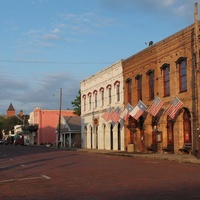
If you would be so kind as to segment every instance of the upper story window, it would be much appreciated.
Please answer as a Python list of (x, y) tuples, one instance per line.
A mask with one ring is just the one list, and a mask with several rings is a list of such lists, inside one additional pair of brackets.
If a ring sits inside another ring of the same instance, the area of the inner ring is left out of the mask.
[(92, 106), (91, 103), (92, 105), (91, 93), (88, 93), (89, 106), (89, 110), (91, 110)]
[(95, 99), (94, 104), (94, 108), (97, 108), (97, 100), (98, 102), (97, 95), (97, 91), (96, 89), (93, 93), (94, 95), (94, 101)]
[(86, 111), (86, 95), (83, 95), (82, 100), (83, 98), (83, 111)]
[(116, 85), (116, 89), (117, 101), (118, 103), (120, 100), (120, 85), (118, 85), (120, 84)]
[(109, 85), (107, 86), (108, 92), (108, 103), (111, 104), (112, 102), (112, 98), (111, 89), (111, 85)]
[(126, 81), (127, 93), (127, 100), (130, 105), (132, 102), (132, 79), (128, 78)]
[(154, 98), (154, 71), (153, 70), (149, 70), (147, 73), (148, 79), (148, 81), (149, 85), (148, 83), (149, 91), (149, 100), (153, 100)]
[(178, 59), (176, 63), (179, 70), (179, 90), (180, 92), (184, 92), (187, 91), (187, 62), (186, 58), (182, 58)]
[(114, 84), (114, 85), (116, 89), (116, 101), (119, 102), (120, 100), (120, 82), (118, 81), (117, 80)]
[(170, 73), (169, 75), (170, 69), (170, 65), (165, 63), (165, 64), (162, 65), (161, 69), (163, 73), (163, 84), (164, 96), (169, 96), (170, 94)]
[(137, 75), (135, 78), (137, 85), (137, 90), (136, 88), (137, 92), (137, 100), (142, 100), (142, 75)]
[(104, 104), (104, 88), (102, 87), (100, 88), (101, 98), (101, 105), (103, 108)]

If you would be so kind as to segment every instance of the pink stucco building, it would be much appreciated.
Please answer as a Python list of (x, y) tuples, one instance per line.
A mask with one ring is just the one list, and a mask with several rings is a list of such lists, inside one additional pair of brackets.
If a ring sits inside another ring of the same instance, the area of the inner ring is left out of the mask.
[[(30, 138), (32, 142), (33, 143), (38, 145), (46, 143), (50, 143), (55, 144), (56, 142), (56, 130), (59, 120), (59, 110), (42, 110), (39, 108), (35, 108), (33, 112), (30, 115), (30, 119), (29, 123), (32, 124), (37, 124), (38, 126), (38, 130), (34, 135), (33, 133), (32, 138)], [(61, 112), (61, 116), (75, 116), (75, 114), (73, 112), (73, 110), (62, 110)]]

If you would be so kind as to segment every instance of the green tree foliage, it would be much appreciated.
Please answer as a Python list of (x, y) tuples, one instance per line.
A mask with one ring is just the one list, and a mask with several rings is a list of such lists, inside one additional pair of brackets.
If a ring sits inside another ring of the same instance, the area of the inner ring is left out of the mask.
[(74, 100), (74, 101), (71, 102), (72, 105), (74, 109), (74, 114), (75, 114), (79, 116), (81, 115), (81, 92), (79, 89), (78, 93), (78, 97), (77, 95), (75, 99)]
[(22, 121), (17, 118), (16, 116), (11, 116), (13, 117), (6, 118), (3, 123), (2, 126), (2, 130), (4, 130), (6, 134), (9, 134), (9, 131), (13, 131), (15, 125), (22, 125)]
[(4, 130), (3, 127), (5, 120), (5, 116), (1, 115), (0, 116), (0, 140), (3, 136), (2, 131)]

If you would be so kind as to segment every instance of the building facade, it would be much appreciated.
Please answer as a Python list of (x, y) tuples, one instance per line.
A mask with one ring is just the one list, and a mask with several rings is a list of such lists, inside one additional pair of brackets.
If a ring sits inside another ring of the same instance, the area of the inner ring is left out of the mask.
[[(30, 138), (31, 143), (33, 143), (39, 145), (47, 143), (56, 144), (57, 142), (57, 136), (56, 131), (59, 120), (59, 110), (43, 110), (39, 108), (35, 108), (33, 112), (30, 115), (29, 124), (32, 125), (36, 125), (39, 127), (38, 128), (37, 132), (33, 132)], [(62, 116), (75, 116), (75, 114), (73, 112), (73, 110), (62, 110), (61, 113)]]
[[(163, 103), (158, 112), (155, 116), (148, 112), (144, 111), (137, 121), (130, 115), (128, 120), (125, 123), (125, 147), (128, 148), (129, 144), (134, 144), (134, 151), (141, 152), (146, 152), (148, 147), (155, 143), (157, 146), (156, 152), (161, 152), (169, 146), (171, 146), (171, 151), (178, 154), (180, 153), (180, 148), (182, 148), (184, 144), (188, 143), (192, 145), (192, 152), (194, 153), (197, 148), (198, 133), (197, 132), (197, 116), (198, 86), (197, 78), (198, 74), (197, 60), (199, 59), (199, 51), (197, 47), (197, 36), (199, 28), (199, 25), (194, 24), (157, 43), (152, 45), (140, 52), (122, 61), (124, 81), (124, 104), (131, 104), (134, 108), (140, 99), (147, 107), (146, 111), (158, 96)], [(174, 113), (168, 113), (167, 110), (170, 106), (175, 106), (182, 102), (182, 106)]]
[[(61, 147), (74, 148), (81, 148), (81, 117), (79, 116), (62, 116), (61, 118), (60, 131), (60, 135)], [(59, 129), (59, 124), (57, 125), (58, 129)]]
[(16, 115), (16, 113), (12, 103), (10, 103), (9, 108), (8, 106), (6, 117), (8, 118)]
[(93, 149), (118, 150), (124, 150), (124, 129), (123, 125), (111, 118), (109, 119), (104, 117), (109, 109), (113, 113), (119, 113), (123, 108), (123, 100), (124, 102), (123, 93), (123, 83), (122, 64), (121, 60), (112, 65), (97, 73), (85, 80), (80, 83), (81, 89), (81, 114), (82, 126), (81, 130), (82, 142), (82, 148)]

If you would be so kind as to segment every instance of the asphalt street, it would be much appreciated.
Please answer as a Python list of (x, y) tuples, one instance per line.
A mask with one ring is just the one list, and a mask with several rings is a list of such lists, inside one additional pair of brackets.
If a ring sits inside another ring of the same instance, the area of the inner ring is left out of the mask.
[(35, 200), (45, 199), (50, 200), (58, 199), (81, 200), (127, 200), (132, 199), (137, 200), (146, 200), (191, 199), (200, 199), (200, 165), (195, 163), (186, 163), (174, 162), (167, 160), (152, 159), (126, 156), (115, 156), (107, 154), (99, 154), (81, 151), (69, 151), (50, 148), (44, 148), (24, 146), (8, 146), (0, 145), (0, 200), (16, 200), (20, 199)]

